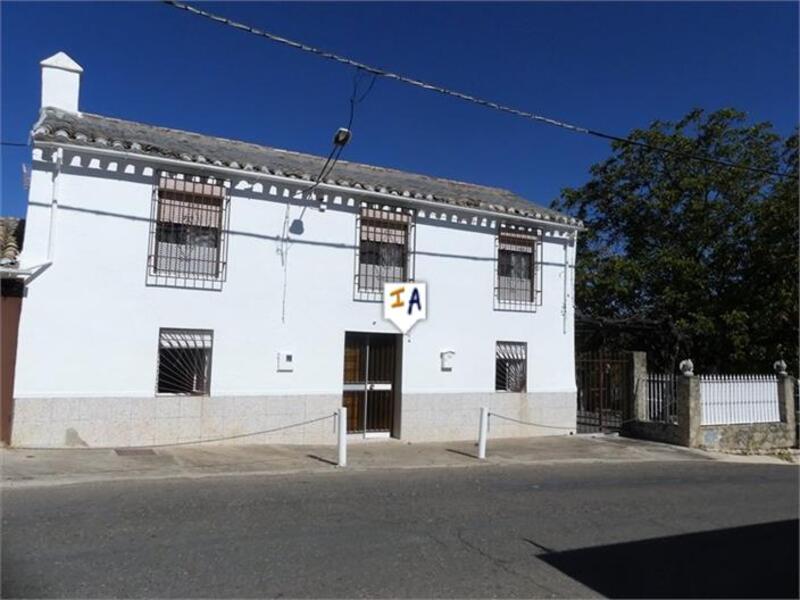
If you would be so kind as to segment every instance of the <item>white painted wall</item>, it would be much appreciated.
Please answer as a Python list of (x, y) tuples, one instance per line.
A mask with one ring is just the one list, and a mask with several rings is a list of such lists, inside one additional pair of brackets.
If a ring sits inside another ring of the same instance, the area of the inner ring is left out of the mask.
[[(221, 292), (145, 286), (154, 166), (66, 153), (61, 176), (56, 251), (53, 266), (31, 284), (21, 312), (15, 398), (153, 397), (155, 388), (159, 327), (200, 328), (214, 330), (212, 396), (341, 394), (345, 331), (395, 332), (381, 317), (381, 304), (353, 301), (357, 205), (337, 204), (331, 194), (325, 213), (310, 207), (303, 216), (305, 231), (290, 248), (285, 323), (281, 321), (283, 272), (275, 238), (281, 234), (285, 203), (264, 184), (264, 192), (232, 191), (227, 278)], [(404, 394), (494, 393), (495, 341), (501, 340), (528, 342), (528, 392), (566, 392), (574, 399), (572, 284), (575, 242), (548, 234), (543, 243), (543, 305), (534, 313), (496, 311), (493, 307), (495, 229), (487, 226), (444, 226), (426, 216), (416, 221), (416, 279), (428, 282), (428, 320), (417, 325), (405, 339), (402, 382)], [(22, 266), (40, 263), (46, 253), (52, 183), (47, 150), (43, 160), (34, 160)], [(277, 373), (276, 354), (283, 349), (294, 352), (295, 372)], [(441, 372), (439, 354), (444, 349), (456, 351), (453, 371)], [(566, 309), (563, 316), (565, 247), (569, 266)], [(447, 212), (469, 222), (475, 215)], [(292, 205), (292, 218), (299, 216), (300, 207)], [(272, 190), (280, 194), (285, 189), (277, 184)]]
[(80, 79), (83, 68), (62, 51), (40, 62), (41, 64), (42, 83), (41, 92), (41, 107), (54, 107), (77, 113), (79, 104)]

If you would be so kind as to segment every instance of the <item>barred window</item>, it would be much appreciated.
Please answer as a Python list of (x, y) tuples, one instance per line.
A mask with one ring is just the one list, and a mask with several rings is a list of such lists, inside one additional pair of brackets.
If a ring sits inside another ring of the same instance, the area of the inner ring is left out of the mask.
[(501, 308), (513, 310), (533, 310), (540, 300), (539, 274), (540, 262), (540, 243), (537, 236), (517, 230), (501, 230), (497, 239), (497, 267), (495, 301), (496, 308)]
[(398, 282), (412, 279), (410, 271), (410, 243), (412, 224), (411, 216), (406, 213), (364, 207), (361, 212), (359, 227), (359, 242), (356, 275), (356, 291), (358, 296), (365, 299), (380, 299), (384, 282)]
[(161, 328), (159, 334), (157, 393), (193, 395), (208, 395), (210, 391), (210, 378), (213, 337), (213, 331), (206, 330)]
[(224, 183), (212, 178), (174, 174), (161, 172), (158, 188), (154, 191), (154, 203), (149, 262), (149, 275), (164, 278), (160, 282), (165, 284), (207, 280), (223, 280), (225, 270), (225, 236), (228, 202), (227, 191)]
[(527, 381), (527, 344), (518, 342), (496, 342), (496, 364), (495, 387), (496, 391), (525, 392)]

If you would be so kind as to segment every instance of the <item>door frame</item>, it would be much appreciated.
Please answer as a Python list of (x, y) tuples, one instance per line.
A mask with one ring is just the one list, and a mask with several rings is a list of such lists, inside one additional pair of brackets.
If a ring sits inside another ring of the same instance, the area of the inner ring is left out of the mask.
[[(343, 358), (347, 350), (347, 340), (349, 335), (366, 337), (366, 355), (364, 361), (364, 368), (369, 371), (369, 353), (370, 339), (374, 337), (392, 337), (394, 344), (394, 353), (393, 378), (391, 383), (370, 383), (368, 376), (365, 374), (363, 383), (342, 383), (342, 402), (344, 406), (344, 392), (364, 392), (364, 430), (348, 432), (348, 435), (370, 438), (389, 437), (400, 438), (401, 416), (402, 412), (401, 407), (402, 358), (403, 342), (404, 336), (400, 334), (380, 332), (346, 330), (344, 333)], [(391, 425), (388, 431), (371, 432), (367, 430), (367, 394), (371, 391), (391, 391)], [(343, 380), (344, 376), (344, 359), (343, 361)]]

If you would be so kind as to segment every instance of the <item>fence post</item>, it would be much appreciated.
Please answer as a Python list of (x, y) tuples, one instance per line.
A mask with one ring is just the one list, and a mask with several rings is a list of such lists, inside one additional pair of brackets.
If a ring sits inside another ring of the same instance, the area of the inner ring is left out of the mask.
[[(795, 392), (794, 387), (797, 385), (793, 377), (784, 373), (778, 373), (778, 401), (780, 421), (786, 423), (791, 433), (792, 438), (795, 438), (797, 434), (795, 417), (796, 417), (794, 402)], [(797, 445), (798, 439), (793, 440), (793, 446)]]
[(478, 459), (486, 459), (486, 447), (488, 428), (488, 421), (489, 415), (487, 407), (481, 407), (480, 412), (479, 434), (478, 447)]
[(338, 461), (337, 466), (342, 467), (346, 467), (347, 463), (347, 407), (340, 407), (337, 414), (338, 422), (338, 428), (337, 432), (338, 438), (337, 442), (338, 450)]
[(648, 391), (647, 352), (632, 352), (632, 385), (634, 406), (631, 414), (623, 416), (626, 419), (632, 418), (638, 421), (643, 421), (648, 420)]
[(692, 373), (690, 374), (685, 373), (677, 380), (677, 414), (680, 444), (689, 447), (696, 447), (700, 445), (700, 440), (702, 416), (702, 410), (700, 392), (700, 378)]

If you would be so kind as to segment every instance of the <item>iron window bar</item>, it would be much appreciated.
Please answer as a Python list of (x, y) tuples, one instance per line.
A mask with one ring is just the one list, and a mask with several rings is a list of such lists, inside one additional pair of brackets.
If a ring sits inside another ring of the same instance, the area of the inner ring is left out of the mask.
[(162, 394), (197, 395), (209, 395), (210, 389), (211, 362), (213, 342), (213, 331), (207, 330), (160, 328), (159, 336), (157, 386), (157, 393)]
[(533, 312), (541, 302), (541, 283), (542, 249), (540, 232), (521, 228), (502, 227), (499, 231), (496, 240), (496, 265), (494, 300), (494, 309), (529, 312)]
[(227, 256), (227, 236), (230, 200), (229, 193), (229, 182), (206, 176), (161, 171), (153, 195), (148, 263), (148, 284), (181, 287), (219, 289), (226, 276)]
[(519, 342), (497, 341), (496, 349), (495, 391), (525, 392), (527, 388), (527, 343)]
[(357, 222), (357, 242), (354, 290), (354, 297), (358, 300), (381, 301), (384, 283), (413, 280), (413, 261), (414, 227), (413, 212), (407, 209), (391, 209), (387, 207), (365, 207), (361, 209)]

